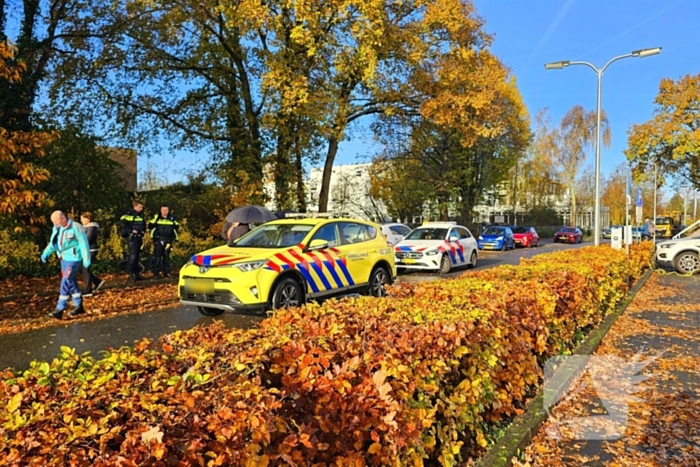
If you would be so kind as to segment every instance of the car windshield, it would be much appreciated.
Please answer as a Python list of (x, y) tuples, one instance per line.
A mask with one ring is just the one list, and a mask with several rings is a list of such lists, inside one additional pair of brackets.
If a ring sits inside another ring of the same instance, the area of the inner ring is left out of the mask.
[(270, 248), (284, 248), (299, 244), (307, 235), (312, 229), (314, 225), (302, 224), (264, 224), (253, 230), (236, 241), (232, 246), (237, 247)]
[(530, 233), (530, 228), (528, 227), (513, 227), (512, 229), (513, 233), (518, 234), (523, 234)]
[(407, 236), (406, 235), (405, 240), (444, 240), (446, 237), (448, 229), (446, 228), (426, 228), (422, 227), (414, 230)]
[(490, 227), (485, 230), (482, 235), (503, 235), (503, 229), (495, 227)]
[(563, 227), (565, 228), (562, 228), (558, 231), (565, 233), (574, 233), (576, 232), (575, 228), (567, 227)]

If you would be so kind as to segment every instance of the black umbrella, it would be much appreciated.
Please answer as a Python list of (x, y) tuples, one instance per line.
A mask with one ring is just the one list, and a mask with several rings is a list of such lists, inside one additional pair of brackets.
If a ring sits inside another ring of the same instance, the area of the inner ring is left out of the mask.
[(283, 209), (283, 210), (275, 212), (275, 216), (279, 219), (283, 219), (286, 218), (286, 214), (291, 213), (296, 213), (296, 212), (290, 209)]
[(274, 220), (278, 218), (270, 211), (263, 207), (254, 205), (250, 205), (237, 208), (231, 211), (226, 217), (226, 221), (231, 223), (236, 222), (244, 224), (250, 224), (252, 223), (259, 224)]

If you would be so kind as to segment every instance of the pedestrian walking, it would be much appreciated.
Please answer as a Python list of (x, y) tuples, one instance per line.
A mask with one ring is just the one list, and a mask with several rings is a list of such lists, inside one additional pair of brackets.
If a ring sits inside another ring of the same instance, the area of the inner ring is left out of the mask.
[(645, 222), (642, 229), (642, 239), (645, 240), (649, 240), (655, 237), (655, 226), (653, 222), (651, 221), (649, 217), (645, 217)]
[(56, 309), (48, 315), (53, 318), (61, 319), (64, 311), (68, 306), (68, 302), (72, 299), (73, 307), (68, 315), (72, 317), (84, 313), (81, 291), (77, 283), (76, 275), (82, 266), (91, 267), (89, 245), (84, 227), (70, 219), (61, 211), (54, 211), (51, 216), (51, 220), (54, 225), (49, 243), (44, 250), (41, 256), (42, 262), (46, 262), (52, 253), (56, 253), (60, 261), (62, 277), (60, 285), (59, 296)]
[(97, 255), (99, 248), (98, 242), (99, 226), (93, 219), (91, 212), (85, 212), (81, 214), (81, 223), (85, 229), (87, 239), (89, 246), (90, 258), (90, 262), (88, 266), (83, 263), (83, 275), (85, 288), (82, 293), (83, 297), (88, 297), (93, 295), (93, 290), (98, 291), (104, 284), (105, 282), (92, 273), (91, 268), (95, 263), (95, 259)]
[(178, 233), (179, 225), (170, 212), (168, 205), (162, 205), (159, 213), (155, 215), (148, 225), (154, 244), (154, 250), (155, 262), (153, 274), (154, 278), (158, 278), (162, 272), (165, 278), (171, 278), (171, 268), (169, 260), (169, 255), (173, 244), (178, 238)]
[(136, 200), (132, 202), (132, 208), (120, 218), (121, 236), (127, 240), (129, 253), (127, 269), (129, 273), (129, 280), (133, 282), (141, 280), (139, 266), (140, 254), (144, 236), (146, 229), (146, 220), (143, 211), (143, 202)]

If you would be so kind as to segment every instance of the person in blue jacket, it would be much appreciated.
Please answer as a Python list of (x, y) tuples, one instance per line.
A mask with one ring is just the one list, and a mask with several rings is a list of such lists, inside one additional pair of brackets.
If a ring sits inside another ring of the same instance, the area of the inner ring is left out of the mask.
[(56, 309), (48, 315), (53, 318), (60, 319), (68, 305), (71, 298), (74, 306), (68, 315), (72, 317), (85, 312), (82, 301), (82, 294), (77, 282), (77, 273), (82, 270), (83, 265), (89, 269), (91, 260), (88, 242), (84, 227), (80, 224), (70, 219), (61, 211), (55, 211), (51, 216), (51, 220), (54, 225), (49, 243), (41, 255), (42, 262), (46, 262), (52, 253), (56, 253), (60, 260), (62, 277), (57, 305)]

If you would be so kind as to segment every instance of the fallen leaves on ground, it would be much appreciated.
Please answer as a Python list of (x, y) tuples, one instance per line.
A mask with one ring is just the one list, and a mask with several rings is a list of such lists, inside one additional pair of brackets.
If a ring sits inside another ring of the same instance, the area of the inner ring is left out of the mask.
[[(58, 293), (58, 288), (61, 280), (60, 271), (57, 270), (57, 276), (40, 278), (28, 277), (21, 276), (9, 279), (0, 280), (0, 298), (4, 297), (45, 293), (55, 292)], [(104, 280), (107, 285), (112, 286), (120, 284), (126, 284), (129, 277), (125, 274), (109, 273), (109, 274), (99, 274), (100, 279)], [(82, 273), (80, 273), (78, 283), (82, 288)], [(0, 302), (1, 307), (3, 302)]]
[[(648, 360), (648, 365), (640, 372), (636, 392), (624, 391), (624, 378), (615, 379), (616, 370), (610, 369), (603, 389), (599, 385), (585, 384), (585, 376), (580, 381), (578, 392), (562, 398), (519, 459), (513, 458), (513, 465), (521, 467), (579, 465), (642, 466), (700, 466), (700, 326), (700, 282), (695, 278), (671, 278), (654, 275), (647, 282), (624, 313), (616, 322), (597, 351), (596, 356), (615, 356), (628, 362), (637, 354)], [(590, 440), (592, 432), (614, 434), (610, 440)], [(586, 430), (588, 440), (580, 439), (582, 425)], [(625, 395), (616, 401), (611, 392)], [(614, 415), (609, 418), (595, 415)], [(586, 425), (574, 423), (584, 420)]]
[[(136, 286), (101, 290), (91, 297), (84, 297), (85, 314), (70, 319), (65, 312), (62, 321), (47, 317), (49, 313), (55, 309), (58, 296), (57, 290), (55, 296), (43, 296), (37, 295), (4, 302), (0, 302), (0, 334), (19, 332), (65, 323), (67, 319), (73, 321), (84, 321), (100, 319), (116, 314), (137, 313), (171, 307), (178, 303), (177, 285), (173, 283), (155, 283), (151, 285), (140, 285)], [(57, 289), (57, 283), (54, 279), (53, 288)]]

